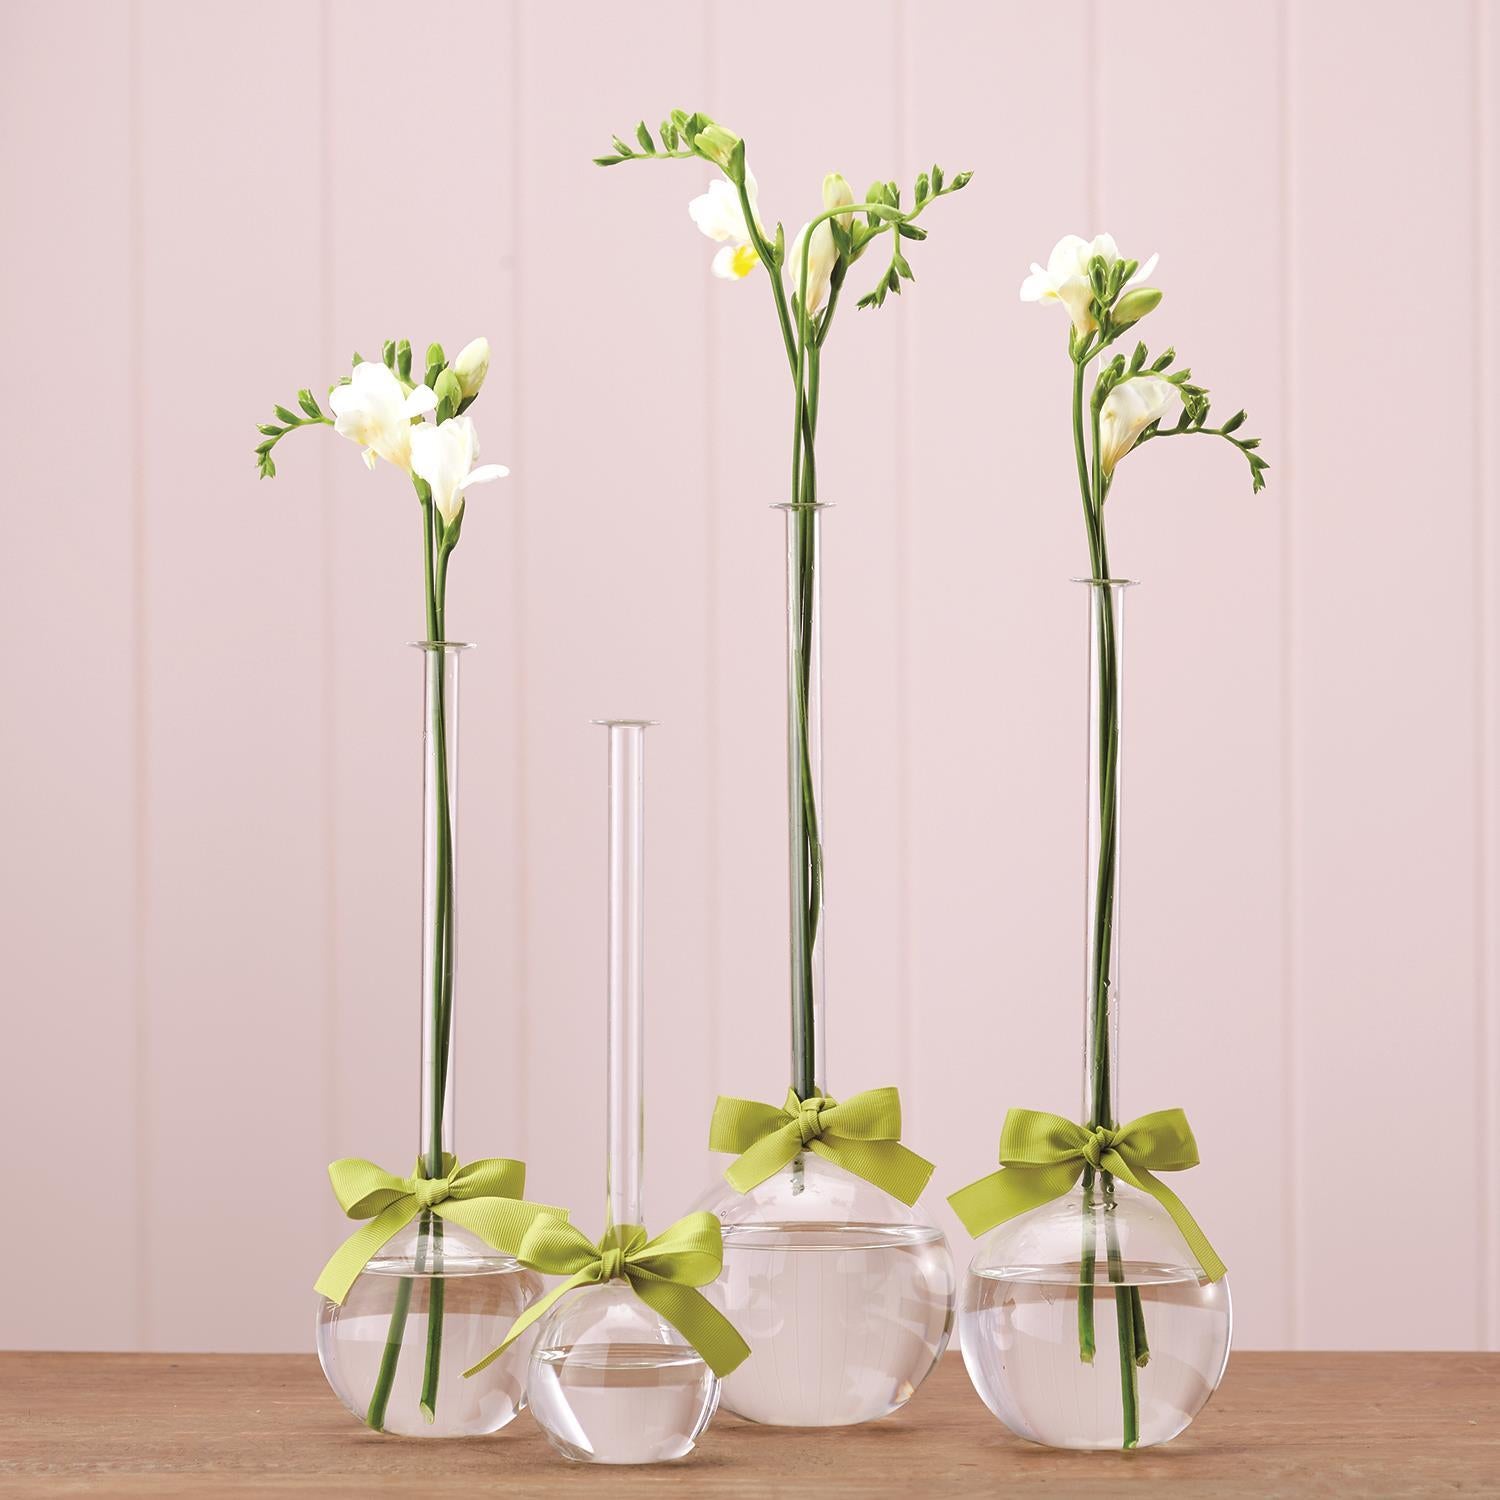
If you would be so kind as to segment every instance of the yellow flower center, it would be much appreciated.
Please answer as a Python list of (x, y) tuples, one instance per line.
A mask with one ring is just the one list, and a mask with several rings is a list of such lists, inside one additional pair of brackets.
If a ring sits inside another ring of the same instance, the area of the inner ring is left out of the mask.
[(751, 273), (758, 263), (759, 257), (753, 246), (749, 244), (743, 244), (735, 248), (729, 263), (732, 274), (737, 278), (743, 278)]

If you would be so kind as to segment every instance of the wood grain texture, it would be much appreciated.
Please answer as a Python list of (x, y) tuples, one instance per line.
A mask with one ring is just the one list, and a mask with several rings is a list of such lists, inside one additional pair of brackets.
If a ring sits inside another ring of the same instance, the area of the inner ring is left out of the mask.
[(953, 1353), (905, 1411), (882, 1422), (847, 1430), (776, 1430), (718, 1417), (692, 1457), (677, 1464), (639, 1468), (580, 1468), (556, 1457), (527, 1415), (493, 1439), (427, 1443), (377, 1437), (358, 1426), (331, 1396), (310, 1356), (162, 1356), (11, 1354), (0, 1356), (0, 1384), (14, 1394), (0, 1422), (0, 1495), (343, 1495), (493, 1492), (525, 1497), (557, 1495), (763, 1497), (791, 1486), (824, 1496), (1038, 1494), (1056, 1497), (1129, 1494), (1210, 1497), (1493, 1495), (1500, 1466), (1500, 1354), (1237, 1354), (1219, 1394), (1186, 1434), (1163, 1448), (1131, 1454), (1066, 1454), (1039, 1448), (1012, 1437), (982, 1406)]

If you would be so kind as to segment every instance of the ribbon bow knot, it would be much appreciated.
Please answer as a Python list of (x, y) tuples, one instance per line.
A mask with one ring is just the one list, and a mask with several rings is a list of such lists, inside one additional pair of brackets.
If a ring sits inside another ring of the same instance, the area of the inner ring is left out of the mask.
[(820, 1138), (823, 1132), (822, 1113), (832, 1102), (825, 1099), (821, 1096), (816, 1096), (798, 1102), (796, 1121), (802, 1145), (807, 1146), (814, 1140)]
[(696, 1289), (715, 1281), (722, 1268), (722, 1229), (713, 1214), (698, 1212), (685, 1216), (652, 1240), (643, 1226), (624, 1224), (610, 1227), (596, 1245), (563, 1218), (541, 1213), (528, 1226), (516, 1256), (521, 1264), (548, 1275), (564, 1275), (569, 1278), (523, 1311), (499, 1346), (463, 1374), (473, 1376), (492, 1362), (562, 1296), (578, 1287), (624, 1278), (637, 1296), (683, 1335), (719, 1378), (727, 1375), (751, 1353), (729, 1320)]
[(1100, 1169), (1102, 1156), (1112, 1148), (1115, 1138), (1115, 1132), (1108, 1128), (1100, 1126), (1090, 1131), (1087, 1140), (1082, 1149), (1085, 1161), (1096, 1170)]
[(791, 1089), (782, 1109), (755, 1101), (722, 1096), (717, 1100), (710, 1125), (709, 1150), (737, 1155), (723, 1175), (735, 1190), (743, 1194), (767, 1180), (806, 1149), (878, 1187), (909, 1206), (914, 1205), (934, 1171), (933, 1165), (900, 1143), (901, 1113), (898, 1089), (884, 1088), (856, 1094), (842, 1101), (815, 1095), (803, 1100)]
[(333, 1190), (348, 1218), (369, 1220), (343, 1243), (325, 1265), (314, 1287), (318, 1292), (341, 1305), (358, 1276), (377, 1251), (419, 1215), (428, 1212), (463, 1227), (505, 1254), (514, 1256), (528, 1227), (538, 1214), (545, 1212), (566, 1217), (564, 1210), (524, 1201), (525, 1164), (511, 1159), (482, 1159), (460, 1166), (452, 1154), (443, 1155), (441, 1176), (427, 1178), (420, 1158), (411, 1177), (399, 1178), (366, 1159), (346, 1158), (333, 1162), (328, 1169)]
[(1226, 1273), (1226, 1267), (1184, 1204), (1154, 1173), (1183, 1170), (1199, 1163), (1198, 1147), (1182, 1109), (1171, 1109), (1147, 1114), (1117, 1127), (1085, 1127), (1057, 1114), (1011, 1108), (1003, 1123), (999, 1151), (1001, 1169), (950, 1195), (948, 1200), (968, 1231), (977, 1238), (999, 1224), (1066, 1194), (1081, 1177), (1086, 1166), (1105, 1172), (1152, 1196), (1167, 1210), (1209, 1281), (1219, 1281)]
[(450, 1184), (447, 1178), (427, 1179), (419, 1178), (412, 1181), (413, 1193), (420, 1208), (429, 1209), (447, 1199), (450, 1193)]

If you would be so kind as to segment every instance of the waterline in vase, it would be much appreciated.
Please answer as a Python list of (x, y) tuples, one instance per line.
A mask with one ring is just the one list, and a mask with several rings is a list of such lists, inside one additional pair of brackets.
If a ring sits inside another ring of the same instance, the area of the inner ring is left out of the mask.
[[(526, 1370), (533, 1335), (524, 1335), (500, 1358), (471, 1380), (461, 1374), (495, 1347), (514, 1321), (544, 1291), (542, 1278), (508, 1258), (492, 1254), (482, 1258), (449, 1254), (442, 1276), (415, 1274), (410, 1256), (377, 1257), (365, 1268), (341, 1306), (322, 1298), (316, 1330), (317, 1351), (326, 1379), (345, 1406), (362, 1421), (366, 1420), (390, 1330), (393, 1313), (404, 1286), (410, 1290), (401, 1351), (390, 1390), (383, 1431), (400, 1436), (428, 1438), (491, 1434), (503, 1428), (525, 1405)], [(431, 1421), (421, 1409), (429, 1315), (433, 1288), (441, 1284), (441, 1365)]]

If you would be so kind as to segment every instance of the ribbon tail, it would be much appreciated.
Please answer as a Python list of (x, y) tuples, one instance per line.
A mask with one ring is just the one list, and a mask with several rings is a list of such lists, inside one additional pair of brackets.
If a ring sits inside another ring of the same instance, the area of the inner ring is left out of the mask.
[(794, 1122), (790, 1122), (749, 1146), (725, 1171), (724, 1177), (736, 1191), (743, 1194), (760, 1185), (793, 1160), (802, 1149), (800, 1134)]
[(1114, 1175), (1154, 1197), (1168, 1212), (1210, 1282), (1217, 1282), (1227, 1274), (1227, 1268), (1188, 1209), (1171, 1189), (1148, 1169), (1128, 1164), (1116, 1153), (1110, 1153)]
[(978, 1237), (1006, 1221), (1066, 1194), (1082, 1174), (1083, 1161), (1076, 1160), (1043, 1166), (1007, 1166), (949, 1195), (948, 1201), (970, 1235)]
[(810, 1150), (895, 1197), (909, 1207), (915, 1205), (935, 1170), (934, 1165), (897, 1141), (857, 1139), (831, 1133), (808, 1143)]
[(522, 1334), (536, 1322), (566, 1293), (593, 1280), (593, 1268), (589, 1267), (575, 1274), (525, 1309), (514, 1322), (500, 1344), (477, 1363), (463, 1372), (464, 1378), (472, 1377), (486, 1368), (511, 1346)]
[(482, 1197), (469, 1199), (446, 1199), (434, 1209), (438, 1215), (463, 1227), (494, 1248), (514, 1258), (518, 1253), (522, 1239), (535, 1218), (544, 1213), (563, 1219), (567, 1217), (565, 1210), (514, 1198)]
[(750, 1355), (749, 1347), (725, 1315), (696, 1289), (673, 1282), (632, 1277), (631, 1282), (636, 1295), (670, 1324), (689, 1342), (719, 1378), (727, 1376)]
[(315, 1290), (337, 1304), (342, 1304), (353, 1284), (375, 1253), (397, 1233), (417, 1216), (418, 1210), (415, 1199), (405, 1195), (390, 1205), (377, 1216), (362, 1226), (345, 1240), (325, 1265), (315, 1284)]

